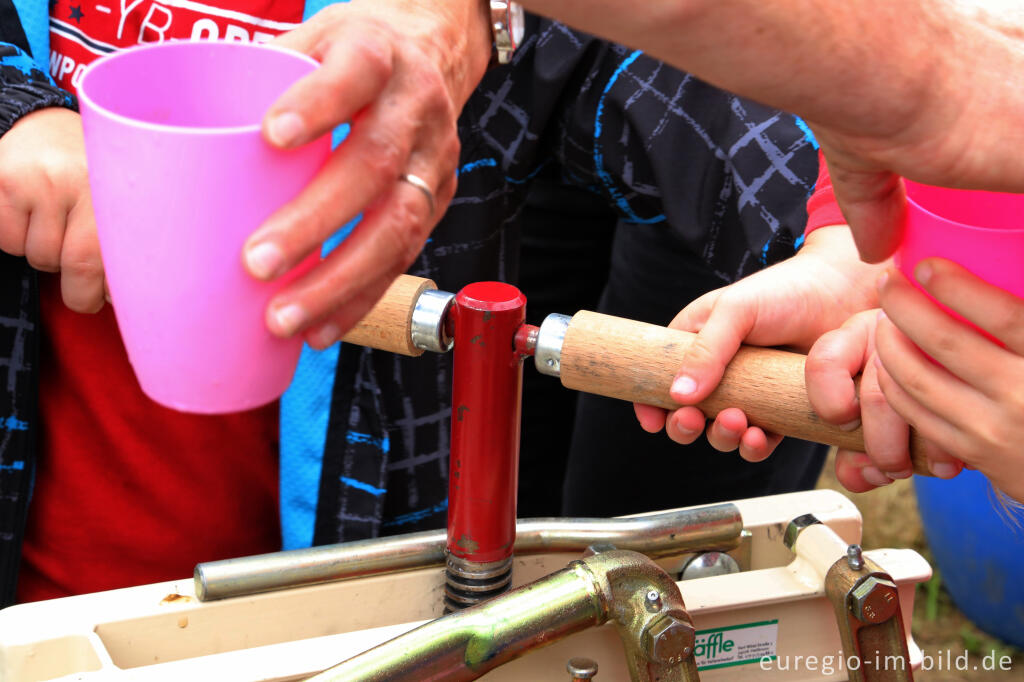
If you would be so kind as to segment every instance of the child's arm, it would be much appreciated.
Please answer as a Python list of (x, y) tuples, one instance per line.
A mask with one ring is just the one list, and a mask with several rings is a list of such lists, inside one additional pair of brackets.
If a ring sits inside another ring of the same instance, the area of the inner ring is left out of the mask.
[(56, 87), (25, 53), (12, 45), (0, 44), (0, 250), (26, 258), (33, 267), (48, 272), (60, 271), (63, 300), (72, 310), (94, 312), (102, 307), (104, 299), (104, 280), (89, 191), (81, 126), (73, 97)]

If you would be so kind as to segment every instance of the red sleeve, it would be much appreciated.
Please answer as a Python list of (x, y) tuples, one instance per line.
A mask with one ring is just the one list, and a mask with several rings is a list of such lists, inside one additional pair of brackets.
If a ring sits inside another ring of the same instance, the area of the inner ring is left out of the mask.
[(827, 226), (845, 224), (846, 221), (841, 212), (836, 199), (827, 165), (823, 155), (819, 150), (819, 173), (815, 187), (807, 203), (808, 222), (805, 229), (804, 236), (819, 228)]

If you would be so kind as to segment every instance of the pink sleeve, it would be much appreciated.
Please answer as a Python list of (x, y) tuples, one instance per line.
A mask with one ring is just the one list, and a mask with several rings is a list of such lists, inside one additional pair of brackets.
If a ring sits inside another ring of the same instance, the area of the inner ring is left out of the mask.
[(814, 190), (807, 203), (808, 222), (805, 229), (804, 236), (819, 228), (827, 226), (845, 224), (846, 221), (841, 212), (836, 199), (827, 165), (823, 155), (819, 150), (819, 174)]

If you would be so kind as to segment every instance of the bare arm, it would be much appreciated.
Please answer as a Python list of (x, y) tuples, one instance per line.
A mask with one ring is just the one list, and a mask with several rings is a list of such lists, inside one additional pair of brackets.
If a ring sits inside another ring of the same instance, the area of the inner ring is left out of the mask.
[(1024, 70), (1024, 9), (1009, 0), (905, 0), (899, 2), (794, 0), (649, 0), (639, 12), (636, 5), (609, 0), (525, 0), (525, 6), (575, 26), (642, 49), (717, 86), (798, 114), (813, 126), (829, 161), (839, 200), (865, 259), (883, 260), (896, 246), (904, 200), (903, 187), (894, 173), (925, 183), (1024, 192), (1024, 160), (1018, 152), (1024, 136), (1018, 113), (1024, 109), (1024, 89), (1015, 81)]

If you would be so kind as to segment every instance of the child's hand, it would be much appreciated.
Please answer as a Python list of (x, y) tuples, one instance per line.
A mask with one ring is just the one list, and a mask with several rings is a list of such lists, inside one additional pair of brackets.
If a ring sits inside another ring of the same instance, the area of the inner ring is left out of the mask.
[[(997, 488), (1019, 501), (1024, 501), (1024, 453), (1020, 448), (1024, 432), (1024, 300), (989, 285), (953, 263), (940, 259), (927, 259), (917, 266), (916, 278), (933, 297), (1006, 345), (1000, 346), (966, 324), (953, 319), (896, 271), (889, 271), (880, 282), (880, 301), (886, 314), (871, 312), (852, 318), (843, 327), (822, 337), (811, 350), (807, 364), (808, 395), (814, 408), (827, 422), (840, 423), (859, 414), (863, 420), (866, 454), (840, 451), (837, 461), (837, 479), (850, 490), (863, 491), (909, 475), (910, 461), (907, 449), (908, 423), (926, 442), (926, 453), (932, 473), (945, 479), (957, 475), (964, 464), (981, 470)], [(852, 377), (862, 370), (859, 400), (855, 398)]]
[[(806, 381), (809, 399), (813, 408), (824, 421), (835, 424), (863, 423), (863, 435), (867, 453), (839, 449), (835, 463), (836, 478), (843, 486), (854, 492), (863, 492), (892, 483), (896, 479), (909, 478), (913, 473), (909, 449), (909, 425), (887, 402), (878, 380), (879, 371), (876, 363), (875, 332), (882, 311), (874, 309), (854, 315), (839, 328), (823, 335), (810, 350), (806, 364)], [(960, 462), (932, 444), (926, 442), (925, 454), (932, 473), (944, 479), (958, 474), (962, 466)], [(859, 393), (853, 379), (860, 375)]]
[[(927, 259), (916, 266), (915, 277), (934, 298), (1004, 344), (1004, 348), (969, 326), (950, 317), (898, 273), (891, 271), (880, 287), (880, 300), (888, 319), (879, 319), (875, 337), (879, 360), (878, 382), (890, 405), (928, 441), (941, 445), (948, 453), (984, 473), (997, 488), (1016, 500), (1024, 502), (1024, 367), (1024, 301), (977, 278), (958, 265), (942, 259)], [(939, 366), (923, 354), (932, 356)]]
[[(697, 299), (678, 314), (669, 327), (699, 333), (687, 354), (670, 393), (676, 402), (694, 406), (709, 395), (718, 384), (727, 365), (742, 343), (765, 346), (783, 345), (806, 351), (819, 335), (840, 325), (851, 314), (877, 304), (873, 282), (881, 268), (860, 262), (848, 229), (840, 225), (812, 231), (802, 249), (792, 258)], [(733, 408), (722, 411), (707, 431), (708, 442), (719, 451), (739, 450), (741, 456), (750, 461), (759, 461), (769, 456), (782, 437), (748, 425), (744, 412)], [(671, 439), (685, 445), (697, 439), (705, 428), (705, 415), (696, 407), (683, 407), (672, 412), (645, 405), (634, 406), (642, 428), (652, 433), (664, 428)]]
[(30, 264), (38, 270), (61, 273), (62, 298), (68, 307), (79, 312), (97, 312), (104, 303), (105, 283), (88, 182), (81, 122), (79, 114), (63, 108), (46, 108), (24, 116), (0, 139), (0, 250), (16, 256), (25, 256)]

